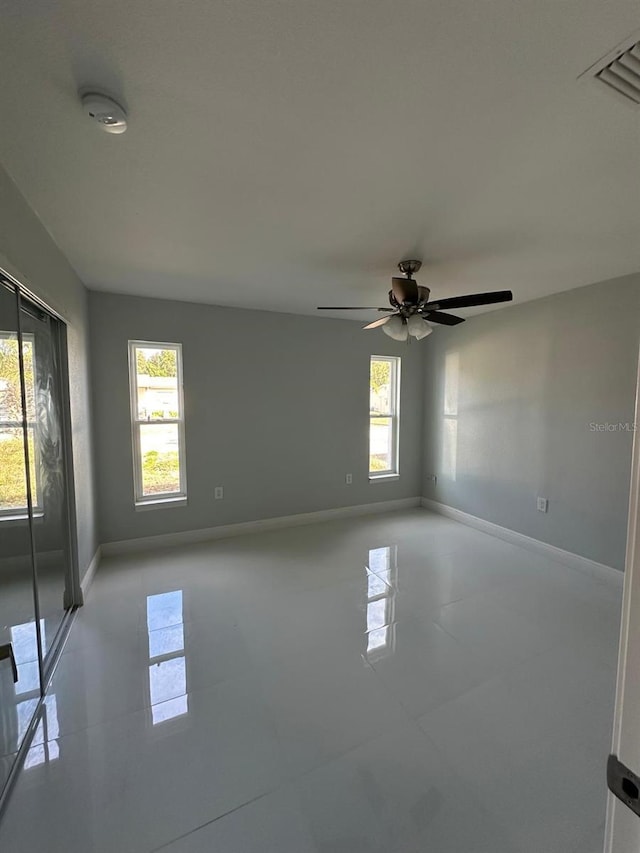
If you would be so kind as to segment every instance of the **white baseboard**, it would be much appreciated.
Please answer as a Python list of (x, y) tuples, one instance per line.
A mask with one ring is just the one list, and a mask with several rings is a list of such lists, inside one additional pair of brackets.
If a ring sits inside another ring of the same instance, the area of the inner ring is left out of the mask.
[(160, 547), (169, 547), (185, 544), (191, 544), (218, 539), (234, 537), (254, 533), (333, 520), (362, 516), (421, 506), (421, 497), (407, 498), (359, 505), (355, 505), (319, 511), (238, 523), (202, 529), (165, 534), (127, 540), (109, 542), (101, 544), (101, 554), (107, 555), (137, 552)]
[(549, 544), (488, 521), (442, 503), (423, 497), (420, 502), (424, 508), (457, 521), (510, 543), (520, 546), (570, 567), (586, 573), (600, 580), (612, 581), (622, 587), (625, 573), (614, 568)]
[(102, 553), (102, 546), (98, 546), (94, 555), (89, 565), (86, 570), (80, 585), (82, 596), (82, 603), (86, 602), (89, 589), (94, 579), (96, 573), (98, 569)]

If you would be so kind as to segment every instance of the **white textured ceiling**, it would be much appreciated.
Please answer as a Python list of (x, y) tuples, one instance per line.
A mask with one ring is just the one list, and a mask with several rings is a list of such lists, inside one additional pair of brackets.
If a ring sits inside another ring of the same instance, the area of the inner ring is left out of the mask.
[[(319, 304), (384, 304), (396, 261), (415, 255), (426, 262), (418, 280), (438, 296), (511, 287), (517, 302), (640, 270), (640, 112), (575, 78), (640, 25), (638, 0), (302, 0), (4, 0), (0, 8), (0, 159), (89, 288), (134, 294), (309, 313)], [(131, 126), (122, 138), (105, 135), (84, 117), (75, 92), (87, 84), (108, 90), (127, 104)]]

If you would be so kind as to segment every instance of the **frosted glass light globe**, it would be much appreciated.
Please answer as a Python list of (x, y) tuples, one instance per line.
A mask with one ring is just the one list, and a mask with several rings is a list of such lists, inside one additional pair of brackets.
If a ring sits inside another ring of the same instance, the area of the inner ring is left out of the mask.
[(429, 335), (433, 330), (423, 318), (419, 314), (414, 314), (407, 320), (407, 329), (409, 334), (419, 340)]
[(408, 329), (406, 324), (402, 320), (400, 316), (392, 316), (382, 327), (383, 332), (395, 340), (402, 341), (406, 341), (408, 337)]

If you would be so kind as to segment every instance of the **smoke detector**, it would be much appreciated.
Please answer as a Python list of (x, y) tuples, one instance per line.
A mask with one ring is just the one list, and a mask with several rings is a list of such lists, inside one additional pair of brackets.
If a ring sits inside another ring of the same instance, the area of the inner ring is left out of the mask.
[(127, 116), (125, 110), (113, 99), (103, 94), (94, 92), (81, 93), (82, 106), (86, 114), (99, 125), (101, 129), (108, 133), (115, 134), (123, 134), (127, 128)]

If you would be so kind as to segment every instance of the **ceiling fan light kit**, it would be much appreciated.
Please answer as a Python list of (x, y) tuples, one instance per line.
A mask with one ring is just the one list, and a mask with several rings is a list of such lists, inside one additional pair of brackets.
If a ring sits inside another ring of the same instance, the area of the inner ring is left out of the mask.
[(406, 341), (408, 337), (407, 323), (398, 315), (387, 318), (382, 327), (383, 332), (394, 340), (402, 341)]
[(384, 333), (395, 340), (402, 341), (407, 341), (411, 336), (419, 340), (429, 335), (433, 331), (432, 327), (425, 323), (421, 317), (417, 315), (413, 315), (407, 319), (403, 318), (398, 315), (394, 315), (379, 322)]
[(392, 276), (392, 285), (388, 295), (391, 311), (387, 308), (373, 307), (320, 306), (317, 310), (373, 310), (389, 312), (386, 316), (364, 326), (365, 330), (381, 327), (388, 336), (399, 341), (408, 341), (411, 336), (419, 340), (429, 335), (433, 330), (429, 323), (434, 323), (451, 326), (464, 322), (464, 318), (446, 313), (440, 309), (472, 307), (511, 301), (513, 297), (511, 291), (497, 291), (429, 301), (430, 289), (417, 284), (413, 276), (423, 266), (420, 260), (404, 260), (397, 265), (404, 278)]
[(432, 333), (433, 328), (421, 318), (417, 313), (407, 319), (407, 330), (410, 336), (414, 337), (418, 340), (420, 340)]

